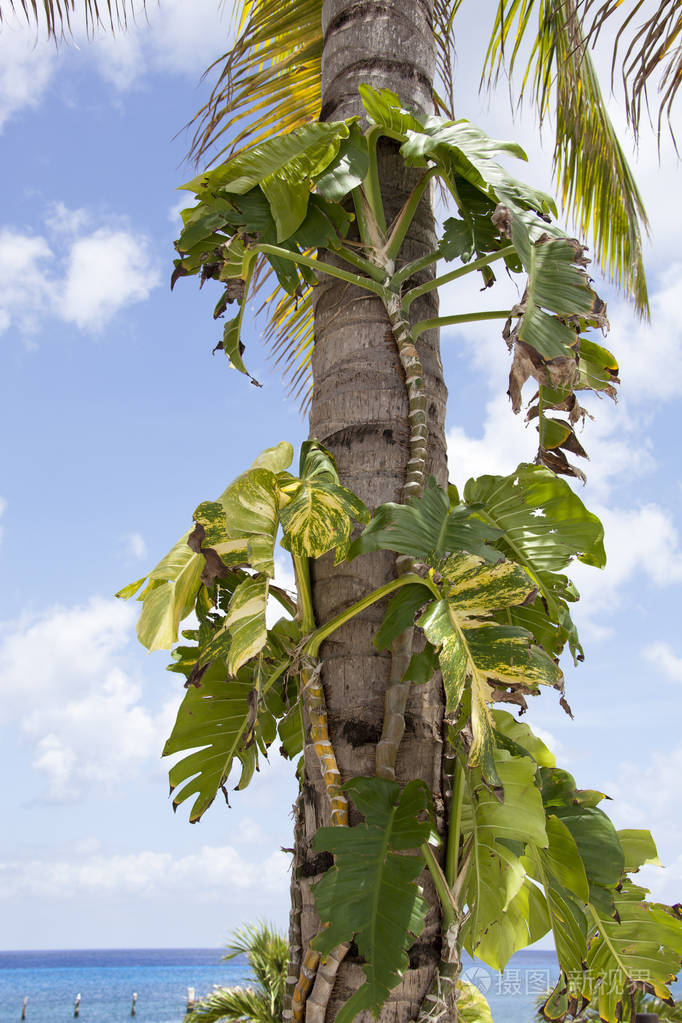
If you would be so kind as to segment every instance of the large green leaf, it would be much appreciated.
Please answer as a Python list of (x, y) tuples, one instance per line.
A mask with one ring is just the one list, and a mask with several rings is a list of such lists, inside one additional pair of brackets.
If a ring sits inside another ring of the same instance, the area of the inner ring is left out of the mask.
[[(539, 766), (550, 767), (555, 767), (555, 757), (540, 738), (533, 733), (529, 725), (517, 719), (511, 713), (495, 707), (491, 712), (496, 733), (498, 737), (498, 744), (507, 749), (512, 753), (529, 755)], [(513, 748), (503, 745), (506, 739)]]
[(493, 724), (488, 705), (494, 698), (491, 681), (520, 693), (537, 691), (538, 684), (561, 685), (561, 675), (554, 661), (539, 647), (533, 645), (531, 635), (523, 629), (499, 624), (490, 617), (493, 612), (523, 603), (534, 593), (534, 584), (525, 569), (508, 560), (491, 566), (475, 556), (452, 556), (443, 571), (447, 585), (443, 599), (432, 602), (418, 621), (428, 640), (439, 649), (439, 657), (446, 693), (446, 714), (456, 714), (466, 686), (470, 687), (473, 740), (469, 756), (469, 766), (481, 766), (487, 781), (498, 785), (493, 758), (494, 741)]
[(390, 649), (395, 639), (414, 624), (416, 614), (433, 596), (432, 591), (425, 585), (418, 583), (412, 583), (403, 587), (389, 600), (383, 622), (376, 634), (373, 643), (379, 650)]
[[(471, 846), (471, 860), (465, 886), (465, 900), (470, 912), (462, 932), (463, 943), (470, 953), (475, 952), (487, 961), (486, 955), (495, 960), (498, 969), (510, 947), (507, 939), (498, 947), (487, 945), (480, 952), (479, 945), (489, 928), (497, 921), (501, 921), (505, 912), (524, 885), (526, 873), (520, 857), (525, 843), (530, 842), (543, 849), (548, 843), (545, 827), (545, 816), (540, 795), (535, 783), (535, 764), (529, 757), (512, 757), (506, 750), (496, 750), (495, 765), (503, 791), (503, 800), (489, 790), (479, 769), (467, 773), (462, 819), (462, 836)], [(514, 914), (517, 924), (520, 907), (518, 903)], [(533, 896), (526, 892), (529, 901)], [(512, 850), (518, 845), (518, 853)]]
[(609, 818), (599, 807), (579, 806), (558, 806), (553, 808), (553, 812), (566, 827), (575, 841), (590, 884), (613, 888), (620, 882), (624, 868), (624, 855), (615, 829)]
[(369, 158), (366, 140), (359, 126), (351, 123), (348, 138), (342, 139), (337, 154), (321, 175), (316, 178), (315, 185), (317, 191), (328, 200), (338, 201), (363, 182), (369, 167)]
[(204, 559), (187, 545), (188, 532), (156, 566), (148, 576), (121, 590), (117, 595), (123, 599), (128, 599), (135, 594), (147, 577), (148, 584), (138, 598), (143, 604), (137, 627), (137, 634), (140, 641), (148, 650), (170, 649), (177, 640), (179, 624), (193, 609), (201, 581)]
[(529, 842), (523, 862), (531, 877), (543, 887), (559, 963), (567, 983), (569, 996), (579, 1002), (580, 998), (582, 972), (587, 955), (589, 923), (586, 904), (589, 898), (589, 888), (586, 873), (576, 843), (567, 827), (555, 815), (548, 815), (546, 823), (548, 846), (542, 849)]
[(489, 546), (501, 534), (475, 516), (470, 509), (462, 505), (451, 506), (446, 492), (439, 488), (434, 478), (428, 477), (422, 497), (409, 497), (406, 504), (386, 503), (375, 511), (371, 521), (362, 534), (351, 546), (350, 557), (382, 549), (387, 549), (423, 560), (432, 555), (443, 555), (462, 550), (490, 561), (499, 560), (499, 555)]
[(605, 916), (592, 907), (593, 929), (587, 962), (587, 974), (584, 993), (593, 999), (604, 1023), (619, 1023), (622, 1017), (623, 1005), (627, 1003), (630, 986), (635, 980), (645, 984), (661, 999), (670, 999), (669, 983), (675, 978), (682, 960), (682, 919), (672, 910), (657, 904), (650, 904), (644, 901), (645, 891), (626, 880), (615, 896), (616, 919)]
[(337, 156), (341, 140), (349, 137), (349, 125), (345, 122), (314, 122), (293, 129), (290, 133), (273, 137), (244, 151), (214, 170), (206, 172), (182, 187), (200, 194), (204, 190), (219, 190), (224, 193), (244, 194), (259, 185), (266, 197), (277, 228), (277, 240), (281, 241), (290, 237), (305, 219), (310, 195), (311, 180), (322, 173)]
[(538, 641), (553, 653), (559, 653), (567, 639), (575, 656), (582, 656), (582, 650), (568, 608), (567, 599), (578, 599), (566, 577), (556, 574), (575, 558), (596, 567), (604, 567), (606, 560), (603, 542), (604, 530), (599, 518), (588, 511), (569, 485), (543, 466), (522, 464), (508, 476), (484, 476), (468, 481), (464, 489), (464, 501), (478, 510), (482, 518), (501, 532), (493, 543), (505, 556), (523, 565), (533, 578), (543, 602), (532, 608), (525, 607), (512, 612), (512, 621), (533, 631)]
[(327, 926), (315, 940), (315, 946), (323, 955), (339, 944), (354, 939), (366, 963), (364, 970), (366, 980), (336, 1016), (337, 1023), (350, 1023), (362, 1010), (371, 1010), (376, 1014), (408, 966), (407, 950), (423, 929), (427, 907), (416, 881), (425, 864), (418, 848), (433, 837), (430, 793), (422, 781), (410, 781), (402, 791), (396, 783), (381, 778), (356, 778), (344, 786), (366, 822), (351, 828), (320, 828), (314, 837), (314, 849), (334, 852), (335, 864), (314, 888), (315, 904), (321, 919)]
[(642, 829), (622, 829), (617, 832), (620, 844), (623, 851), (625, 863), (624, 868), (625, 872), (637, 872), (641, 866), (651, 864), (661, 866), (656, 846), (650, 832)]
[(518, 143), (493, 140), (469, 121), (462, 119), (454, 121), (443, 117), (431, 116), (421, 120), (403, 108), (397, 95), (389, 90), (376, 90), (366, 84), (360, 87), (363, 104), (373, 122), (386, 130), (394, 137), (403, 138), (401, 153), (409, 164), (423, 165), (426, 158), (430, 158), (451, 175), (459, 174), (491, 198), (527, 205), (543, 212), (556, 211), (551, 196), (516, 181), (493, 157), (501, 154), (512, 155), (526, 161), (526, 155)]
[[(238, 787), (243, 788), (250, 778), (257, 763), (259, 744), (262, 748), (273, 741), (276, 733), (274, 719), (263, 702), (258, 700), (254, 688), (252, 671), (247, 667), (234, 678), (225, 680), (225, 665), (216, 662), (205, 673), (199, 687), (189, 686), (178, 713), (176, 722), (163, 750), (163, 756), (194, 750), (174, 765), (169, 773), (174, 809), (189, 798), (196, 797), (189, 815), (192, 822), (198, 820), (213, 801), (219, 789), (225, 786), (236, 758), (242, 762), (242, 776)], [(269, 669), (260, 691), (265, 695), (286, 669), (289, 662), (285, 659)]]
[(490, 924), (476, 947), (476, 955), (493, 968), (503, 971), (512, 956), (518, 951), (539, 940), (550, 930), (550, 918), (544, 896), (537, 886), (526, 877), (519, 890), (510, 901), (500, 918)]

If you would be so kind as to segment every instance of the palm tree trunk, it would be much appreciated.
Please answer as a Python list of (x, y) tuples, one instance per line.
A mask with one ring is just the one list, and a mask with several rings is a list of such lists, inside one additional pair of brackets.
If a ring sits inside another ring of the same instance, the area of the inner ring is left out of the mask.
[[(409, 456), (406, 382), (383, 304), (331, 279), (315, 289), (314, 393), (309, 431), (334, 453), (342, 480), (371, 507), (401, 499)], [(335, 120), (363, 112), (357, 89), (362, 82), (399, 93), (404, 103), (421, 112), (430, 112), (434, 56), (431, 0), (325, 0), (323, 12), (324, 45), (322, 99), (322, 119)], [(379, 605), (337, 632), (322, 648), (323, 676), (331, 736), (343, 781), (357, 775), (373, 775), (384, 710), (384, 693), (389, 679), (390, 655), (377, 653), (371, 642), (385, 610)], [(413, 689), (405, 714), (407, 726), (395, 770), (400, 784), (416, 777), (424, 779), (433, 793), (438, 814), (442, 820), (441, 765), (443, 701), (440, 680)], [(335, 569), (327, 556), (314, 564), (314, 601), (319, 620), (326, 620), (353, 601), (395, 576), (395, 557), (387, 553), (367, 556)], [(309, 886), (329, 864), (328, 854), (316, 857), (308, 847), (317, 827), (330, 823), (329, 806), (315, 754), (307, 752), (304, 791), (304, 834), (301, 930), (303, 948), (319, 927)], [(422, 881), (432, 906), (425, 930), (411, 953), (410, 969), (379, 1018), (402, 1023), (415, 1017), (440, 956), (440, 918), (427, 876)], [(444, 424), (446, 395), (436, 331), (421, 335), (419, 347), (428, 402), (428, 469), (443, 486), (447, 480)], [(400, 208), (416, 180), (390, 143), (380, 151), (380, 172), (388, 223)], [(326, 1018), (333, 1021), (339, 1008), (365, 979), (353, 945), (338, 972)], [(432, 203), (426, 195), (401, 255), (412, 260), (435, 247)], [(426, 296), (414, 304), (413, 320), (436, 316), (435, 298)]]

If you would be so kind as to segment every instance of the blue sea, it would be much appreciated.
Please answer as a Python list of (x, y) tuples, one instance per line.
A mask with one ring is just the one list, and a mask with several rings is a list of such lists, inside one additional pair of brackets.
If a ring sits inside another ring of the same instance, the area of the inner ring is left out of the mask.
[[(75, 999), (81, 994), (79, 1023), (125, 1023), (131, 1019), (132, 993), (137, 992), (136, 1020), (140, 1023), (182, 1023), (187, 1001), (187, 987), (194, 987), (198, 996), (211, 990), (214, 985), (232, 985), (250, 982), (248, 963), (240, 958), (223, 964), (220, 949), (147, 950), (109, 950), (22, 952), (0, 952), (0, 1023), (15, 1023), (20, 1020), (23, 998), (28, 997), (26, 1023), (69, 1023), (73, 1020)], [(554, 952), (524, 951), (515, 955), (502, 976), (479, 962), (464, 962), (464, 977), (479, 986), (490, 1003), (495, 1023), (533, 1023), (535, 999), (553, 983), (558, 971)]]

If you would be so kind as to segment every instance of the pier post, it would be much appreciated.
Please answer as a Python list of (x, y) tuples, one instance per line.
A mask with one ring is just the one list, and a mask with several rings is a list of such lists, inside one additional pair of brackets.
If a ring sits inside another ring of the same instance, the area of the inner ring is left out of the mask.
[(21, 1021), (26, 1021), (26, 1013), (28, 998), (28, 996), (24, 996), (23, 1001), (21, 1015)]
[(132, 1004), (130, 1013), (131, 1017), (136, 1017), (136, 1010), (137, 994), (135, 991), (132, 995)]
[(79, 992), (76, 997), (74, 1009), (74, 1018), (78, 1018), (80, 1011), (81, 995)]
[(188, 987), (187, 992), (187, 1013), (193, 1010), (195, 1006), (195, 987)]

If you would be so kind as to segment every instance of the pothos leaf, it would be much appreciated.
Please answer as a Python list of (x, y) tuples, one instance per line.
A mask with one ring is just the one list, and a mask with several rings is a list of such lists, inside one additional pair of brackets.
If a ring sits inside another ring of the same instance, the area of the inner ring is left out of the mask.
[(431, 590), (425, 585), (418, 583), (411, 583), (399, 589), (391, 598), (388, 603), (384, 619), (372, 642), (378, 650), (389, 649), (392, 645), (394, 640), (406, 630), (414, 625), (415, 615), (433, 595)]
[(623, 1006), (627, 1003), (633, 983), (644, 981), (649, 989), (659, 998), (670, 1001), (671, 996), (668, 985), (675, 977), (679, 968), (682, 954), (682, 919), (671, 909), (644, 901), (645, 891), (626, 880), (615, 894), (615, 919), (604, 915), (592, 906), (590, 911), (593, 923), (583, 993), (595, 1003), (601, 1019), (609, 1023), (616, 1023), (623, 1018)]
[[(520, 858), (512, 849), (513, 844), (531, 842), (541, 848), (547, 847), (544, 811), (539, 791), (534, 783), (535, 765), (529, 757), (513, 757), (503, 749), (494, 752), (496, 772), (504, 793), (502, 801), (487, 788), (479, 769), (467, 773), (462, 818), (462, 836), (471, 844), (471, 861), (465, 886), (465, 899), (470, 911), (462, 932), (463, 941), (468, 951), (473, 954), (489, 927), (499, 920), (523, 886), (526, 874)], [(494, 951), (495, 965), (500, 966), (501, 948)]]
[(242, 666), (257, 655), (265, 646), (267, 639), (267, 630), (265, 618), (268, 594), (268, 582), (266, 578), (245, 578), (237, 587), (230, 602), (225, 624), (231, 635), (231, 641), (227, 664), (229, 675), (235, 675)]
[(493, 1023), (491, 1011), (485, 996), (475, 985), (466, 981), (460, 980), (457, 983), (458, 996), (457, 1001), (457, 1010), (462, 1023)]
[(534, 592), (533, 583), (526, 571), (510, 561), (491, 566), (473, 556), (452, 556), (443, 572), (447, 583), (444, 597), (430, 605), (419, 620), (428, 640), (439, 649), (439, 659), (446, 691), (446, 714), (455, 716), (467, 684), (471, 693), (471, 717), (473, 740), (469, 756), (469, 766), (481, 766), (486, 780), (493, 785), (499, 785), (494, 764), (493, 724), (488, 705), (494, 698), (489, 680), (524, 691), (536, 691), (539, 684), (559, 685), (561, 676), (556, 664), (541, 648), (532, 645), (530, 634), (519, 628), (499, 624), (490, 619), (491, 612), (522, 603)]
[[(464, 489), (464, 500), (478, 511), (485, 521), (500, 531), (493, 543), (506, 557), (524, 566), (532, 577), (544, 602), (533, 609), (526, 607), (512, 612), (512, 622), (530, 628), (542, 642), (545, 618), (551, 623), (548, 642), (556, 653), (567, 639), (575, 656), (583, 655), (578, 636), (569, 613), (566, 598), (577, 599), (577, 591), (570, 590), (568, 580), (556, 573), (570, 564), (574, 558), (597, 567), (604, 567), (606, 560), (603, 541), (603, 526), (597, 516), (588, 511), (569, 485), (543, 466), (522, 464), (508, 476), (484, 476), (468, 481)], [(554, 638), (554, 630), (559, 633), (557, 642)]]
[[(136, 627), (139, 641), (149, 650), (170, 649), (177, 639), (179, 624), (192, 610), (200, 587), (204, 560), (187, 545), (188, 532), (158, 564), (148, 576), (148, 584), (137, 599), (144, 604)], [(128, 600), (144, 582), (144, 578), (120, 591), (117, 596)]]
[[(190, 686), (179, 709), (175, 724), (162, 752), (164, 756), (194, 750), (174, 765), (169, 773), (174, 809), (189, 798), (196, 797), (190, 812), (190, 821), (197, 821), (211, 804), (220, 787), (226, 784), (236, 758), (242, 763), (242, 777), (239, 787), (243, 788), (252, 774), (258, 758), (258, 748), (272, 742), (275, 734), (274, 720), (264, 703), (258, 703), (253, 683), (253, 672), (248, 668), (242, 669), (236, 678), (225, 680), (225, 664), (215, 663), (205, 673), (200, 687)], [(288, 663), (286, 658), (269, 670), (261, 685), (261, 693), (266, 694), (286, 670)]]
[(424, 561), (431, 555), (441, 555), (461, 550), (474, 554), (489, 561), (499, 561), (499, 556), (490, 545), (500, 534), (496, 529), (483, 522), (473, 514), (471, 509), (461, 506), (451, 508), (447, 493), (439, 488), (434, 478), (428, 477), (422, 497), (411, 497), (405, 504), (387, 503), (378, 508), (368, 526), (351, 547), (350, 557), (386, 548)]
[(314, 837), (314, 849), (334, 852), (335, 864), (314, 888), (315, 905), (322, 921), (329, 924), (315, 939), (314, 946), (324, 955), (338, 944), (354, 939), (367, 964), (363, 968), (367, 980), (337, 1014), (337, 1023), (350, 1023), (363, 1009), (378, 1013), (392, 988), (398, 984), (408, 964), (407, 950), (423, 929), (427, 907), (416, 881), (425, 864), (418, 848), (433, 836), (430, 794), (425, 784), (418, 780), (409, 782), (402, 791), (396, 783), (381, 778), (356, 778), (344, 786), (366, 822), (351, 828), (320, 828)]
[(224, 193), (244, 194), (258, 184), (266, 197), (276, 224), (278, 242), (289, 238), (304, 220), (308, 206), (311, 179), (322, 173), (337, 156), (341, 140), (349, 136), (349, 125), (345, 122), (315, 122), (295, 128), (285, 135), (277, 135), (240, 153), (214, 170), (206, 172), (183, 187), (200, 194), (205, 189), (219, 189)]
[(282, 544), (295, 555), (317, 558), (333, 548), (337, 548), (337, 562), (344, 558), (348, 548), (354, 518), (362, 522), (369, 521), (369, 512), (361, 501), (350, 491), (339, 484), (315, 479), (302, 479), (286, 484), (279, 489), (290, 501), (280, 509), (280, 519), (284, 534)]

